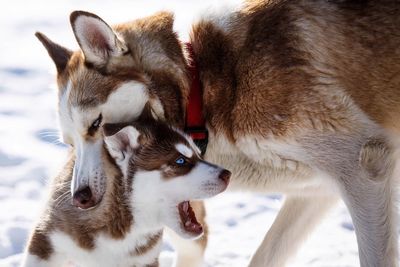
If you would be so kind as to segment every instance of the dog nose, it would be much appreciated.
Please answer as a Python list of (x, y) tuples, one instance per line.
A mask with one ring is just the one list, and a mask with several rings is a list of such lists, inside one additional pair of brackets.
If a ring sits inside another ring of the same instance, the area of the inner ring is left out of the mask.
[(87, 209), (93, 207), (97, 204), (91, 190), (89, 186), (79, 190), (73, 194), (73, 205), (82, 209)]
[(219, 175), (219, 179), (223, 180), (224, 182), (228, 184), (229, 183), (230, 175), (231, 177), (231, 172), (227, 170), (223, 170)]

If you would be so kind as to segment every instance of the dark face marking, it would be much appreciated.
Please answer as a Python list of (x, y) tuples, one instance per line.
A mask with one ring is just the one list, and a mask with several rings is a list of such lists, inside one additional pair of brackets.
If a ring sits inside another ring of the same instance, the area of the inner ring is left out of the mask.
[(142, 144), (137, 151), (135, 151), (130, 163), (130, 169), (134, 170), (139, 169), (147, 171), (159, 170), (162, 172), (162, 176), (167, 179), (185, 175), (191, 171), (192, 169), (200, 159), (198, 155), (194, 152), (192, 157), (188, 158), (177, 151), (176, 146), (178, 144), (183, 144), (190, 148), (191, 146), (186, 139), (179, 133), (162, 123), (157, 122), (150, 127), (143, 128), (142, 140)]
[(92, 136), (97, 132), (101, 125), (102, 121), (102, 114), (100, 114), (93, 122), (89, 128), (88, 129), (88, 135), (91, 136)]

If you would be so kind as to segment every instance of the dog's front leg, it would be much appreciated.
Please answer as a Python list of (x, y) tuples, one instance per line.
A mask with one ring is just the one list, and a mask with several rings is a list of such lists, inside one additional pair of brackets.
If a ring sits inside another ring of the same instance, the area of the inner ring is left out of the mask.
[(197, 218), (202, 225), (204, 229), (204, 234), (200, 238), (196, 240), (192, 240), (184, 239), (172, 231), (167, 231), (168, 235), (171, 239), (173, 245), (177, 252), (177, 256), (176, 261), (174, 267), (202, 267), (204, 260), (204, 253), (207, 245), (208, 235), (208, 229), (207, 224), (205, 220), (206, 213), (205, 212), (204, 202), (200, 201), (191, 201), (191, 205), (195, 213)]
[(284, 266), (289, 259), (294, 256), (300, 244), (314, 228), (326, 212), (337, 202), (338, 198), (333, 196), (329, 197), (320, 197), (310, 196), (306, 197), (288, 196), (276, 219), (255, 254), (252, 258), (249, 267), (279, 267)]

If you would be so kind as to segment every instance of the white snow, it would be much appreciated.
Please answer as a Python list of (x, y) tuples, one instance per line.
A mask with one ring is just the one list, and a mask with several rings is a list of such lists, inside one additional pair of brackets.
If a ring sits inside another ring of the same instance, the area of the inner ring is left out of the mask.
[[(125, 0), (116, 1), (40, 0), (30, 1), (14, 0), (2, 4), (0, 11), (0, 31), (2, 36), (0, 47), (0, 266), (9, 267), (18, 265), (28, 235), (43, 206), (47, 196), (46, 184), (62, 165), (66, 157), (66, 147), (58, 142), (56, 116), (56, 106), (55, 69), (45, 50), (34, 36), (36, 30), (42, 31), (52, 39), (70, 48), (78, 48), (69, 24), (69, 12), (79, 9), (93, 11), (112, 24), (144, 16), (163, 9), (173, 10), (176, 14), (176, 28), (183, 39), (187, 38), (190, 22), (201, 11), (217, 5), (221, 6), (228, 1), (196, 0), (187, 1), (169, 0), (171, 1)], [(282, 197), (241, 193), (225, 193), (207, 202), (210, 231), (209, 247), (206, 254), (207, 267), (244, 267), (273, 221), (282, 203)], [(328, 216), (303, 247), (291, 266), (359, 266), (356, 241), (351, 220), (343, 203)], [(174, 256), (171, 246), (166, 242), (162, 257), (163, 266), (168, 266)]]

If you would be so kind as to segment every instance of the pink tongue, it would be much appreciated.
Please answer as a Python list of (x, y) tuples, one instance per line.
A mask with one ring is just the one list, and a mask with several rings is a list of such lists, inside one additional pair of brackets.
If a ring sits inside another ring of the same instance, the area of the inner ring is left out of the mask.
[(193, 223), (193, 222), (189, 220), (185, 222), (185, 228), (190, 230), (191, 231), (195, 232), (200, 231), (202, 231), (202, 226), (199, 224)]

